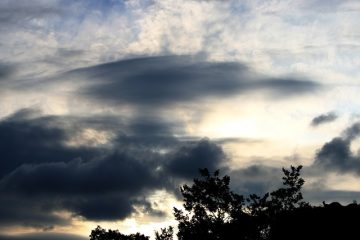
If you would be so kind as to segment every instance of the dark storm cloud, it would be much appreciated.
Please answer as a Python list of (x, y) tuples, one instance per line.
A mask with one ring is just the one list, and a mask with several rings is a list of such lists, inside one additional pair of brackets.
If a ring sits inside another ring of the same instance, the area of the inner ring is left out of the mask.
[(352, 153), (350, 147), (351, 142), (342, 138), (338, 137), (333, 139), (329, 142), (325, 143), (320, 150), (316, 153), (316, 159), (315, 163), (327, 168), (335, 170), (345, 171), (350, 170), (352, 171), (353, 164), (357, 165), (356, 168), (360, 167), (359, 166), (356, 161), (354, 161)]
[[(2, 143), (0, 163), (2, 167), (7, 166), (0, 181), (0, 226), (27, 226), (47, 230), (59, 225), (68, 225), (72, 221), (67, 217), (55, 214), (60, 211), (67, 211), (76, 216), (89, 220), (117, 220), (126, 218), (141, 209), (148, 214), (159, 216), (165, 214), (153, 208), (154, 204), (147, 198), (153, 190), (163, 189), (176, 194), (179, 186), (184, 181), (189, 181), (198, 176), (197, 169), (207, 167), (212, 171), (219, 168), (226, 174), (231, 176), (232, 189), (242, 194), (256, 193), (261, 194), (275, 189), (281, 185), (281, 168), (255, 165), (243, 169), (231, 170), (223, 167), (226, 157), (220, 146), (208, 139), (183, 139), (172, 136), (173, 124), (157, 122), (153, 119), (139, 118), (135, 121), (127, 121), (120, 119), (117, 123), (113, 117), (100, 116), (92, 118), (41, 116), (32, 110), (22, 110), (0, 121), (0, 139)], [(326, 144), (318, 153), (315, 165), (338, 171), (353, 171), (360, 168), (355, 162), (359, 158), (349, 151), (350, 144), (360, 133), (360, 124), (354, 124), (339, 137)], [(74, 134), (84, 128), (89, 128), (107, 130), (117, 135), (108, 147), (93, 146), (89, 147), (76, 146), (70, 147), (64, 143)], [(313, 189), (307, 189), (310, 200), (316, 201), (317, 197), (313, 195)], [(17, 164), (7, 164), (17, 158)], [(153, 124), (157, 130), (151, 131)], [(335, 196), (342, 198), (341, 192)], [(357, 194), (349, 194), (349, 198)], [(143, 139), (141, 132), (145, 133)], [(341, 161), (347, 161), (346, 165)]]
[(60, 126), (57, 125), (54, 117), (30, 117), (35, 113), (31, 110), (22, 110), (1, 121), (0, 122), (0, 142), (2, 143), (0, 146), (0, 154), (1, 158), (0, 165), (0, 178), (5, 174), (25, 163), (33, 164), (45, 162), (67, 162), (75, 158), (90, 158), (90, 156), (95, 156), (95, 153), (99, 150), (91, 149), (86, 147), (80, 148), (74, 148), (70, 147), (65, 144), (69, 137), (67, 132)]
[[(59, 225), (66, 224), (71, 220), (60, 216), (55, 213), (64, 210), (89, 220), (111, 220), (124, 219), (136, 211), (134, 206), (142, 205), (151, 214), (161, 214), (155, 210), (150, 208), (145, 197), (152, 191), (158, 189), (166, 189), (172, 192), (176, 191), (179, 183), (184, 180), (190, 180), (197, 175), (197, 168), (218, 168), (225, 158), (220, 146), (207, 139), (196, 141), (183, 141), (170, 135), (171, 124), (164, 124), (163, 128), (159, 125), (156, 132), (145, 129), (152, 127), (153, 122), (143, 119), (142, 124), (136, 123), (119, 123), (109, 127), (114, 119), (102, 116), (98, 119), (67, 117), (40, 116), (32, 110), (27, 109), (18, 112), (0, 121), (0, 163), (2, 174), (0, 181), (0, 225), (20, 225), (46, 229)], [(110, 131), (118, 135), (107, 147), (92, 146), (69, 146), (65, 143), (77, 132), (89, 127)], [(146, 132), (144, 140), (140, 137), (142, 132)], [(155, 143), (149, 144), (152, 135)]]
[(75, 70), (69, 72), (63, 76), (72, 79), (80, 76), (85, 78), (91, 84), (83, 93), (88, 97), (115, 103), (119, 103), (150, 106), (155, 107), (193, 101), (206, 98), (220, 98), (232, 96), (246, 92), (262, 90), (269, 93), (269, 96), (279, 98), (313, 91), (321, 87), (316, 83), (311, 81), (292, 78), (276, 78), (264, 77), (250, 71), (245, 65), (234, 62), (210, 62), (199, 59), (199, 57), (183, 56), (159, 56), (157, 57), (148, 57), (123, 60)]
[(45, 196), (41, 197), (28, 196), (25, 198), (18, 193), (10, 194), (0, 190), (0, 226), (23, 226), (35, 228), (43, 230), (47, 230), (52, 228), (55, 226), (61, 226), (68, 225), (71, 223), (70, 219), (65, 218), (58, 215), (54, 211), (59, 209), (58, 204), (53, 199), (49, 199)]
[(360, 123), (355, 123), (350, 127), (343, 132), (342, 136), (334, 138), (330, 141), (324, 144), (318, 151), (316, 155), (314, 165), (326, 168), (326, 169), (341, 172), (350, 172), (360, 174), (360, 157), (359, 153), (353, 153), (351, 150), (351, 145), (353, 141), (359, 137), (360, 133)]
[(0, 240), (50, 240), (48, 239), (55, 240), (84, 240), (88, 239), (88, 238), (80, 236), (68, 234), (50, 233), (33, 233), (31, 234), (22, 234), (15, 236), (10, 236), (0, 235)]
[(343, 138), (347, 140), (348, 141), (352, 141), (356, 139), (356, 138), (360, 136), (360, 123), (358, 123), (360, 122), (356, 123), (351, 126), (345, 130), (343, 134), (344, 136)]
[(167, 166), (167, 168), (170, 172), (176, 176), (184, 177), (190, 179), (194, 177), (198, 174), (198, 169), (207, 167), (211, 172), (217, 169), (222, 161), (225, 159), (225, 155), (221, 148), (217, 145), (206, 140), (203, 140), (195, 144), (190, 145), (181, 147), (172, 157)]
[[(108, 220), (123, 219), (131, 214), (134, 210), (133, 206), (137, 197), (142, 196), (155, 189), (172, 188), (171, 179), (176, 178), (190, 179), (196, 175), (196, 168), (215, 167), (221, 160), (218, 155), (221, 154), (221, 149), (207, 140), (203, 140), (198, 143), (188, 144), (175, 150), (172, 154), (162, 155), (146, 150), (132, 152), (128, 155), (123, 153), (115, 153), (102, 159), (85, 162), (78, 160), (74, 160), (67, 163), (45, 163), (33, 165), (23, 165), (3, 178), (0, 184), (0, 191), (5, 195), (14, 195), (18, 194), (20, 199), (27, 196), (37, 196), (39, 205), (45, 199), (53, 199), (58, 205), (52, 206), (55, 210), (64, 209), (69, 210), (75, 214), (91, 220)], [(16, 201), (7, 206), (9, 210), (13, 205), (17, 206)]]
[(105, 131), (117, 135), (113, 143), (120, 147), (138, 146), (149, 147), (148, 145), (157, 146), (161, 146), (165, 145), (172, 146), (178, 145), (179, 141), (175, 138), (171, 136), (177, 126), (175, 123), (163, 122), (159, 119), (146, 118), (124, 119), (112, 116), (74, 117), (63, 117), (41, 116), (32, 109), (23, 109), (0, 121), (0, 139), (3, 139), (0, 149), (0, 154), (4, 160), (0, 162), (0, 176), (16, 168), (25, 163), (32, 164), (47, 162), (67, 162), (77, 158), (84, 159), (90, 159), (102, 154), (103, 149), (86, 146), (71, 147), (66, 143), (79, 134), (85, 129), (91, 129)]
[(100, 196), (88, 196), (84, 197), (76, 198), (72, 200), (67, 200), (62, 207), (65, 209), (70, 210), (75, 215), (80, 216), (88, 220), (97, 221), (103, 220), (108, 221), (122, 220), (132, 215), (135, 211), (133, 206), (135, 201), (132, 197), (134, 197), (135, 193), (130, 194), (112, 195), (107, 194)]
[[(100, 194), (119, 191), (124, 192), (132, 192), (135, 188), (139, 191), (144, 187), (153, 185), (157, 185), (151, 175), (151, 171), (146, 170), (147, 163), (142, 163), (137, 159), (124, 153), (114, 153), (100, 160), (84, 161), (76, 159), (68, 162), (58, 162), (27, 165), (23, 165), (3, 178), (0, 189), (12, 192), (19, 192), (31, 195), (38, 191), (44, 194), (61, 193), (64, 195), (71, 195), (80, 192), (84, 194)], [(138, 174), (141, 178), (131, 179)]]
[(338, 117), (334, 112), (328, 112), (330, 113), (322, 114), (314, 118), (313, 119), (311, 122), (311, 126), (316, 127), (323, 124), (335, 121)]

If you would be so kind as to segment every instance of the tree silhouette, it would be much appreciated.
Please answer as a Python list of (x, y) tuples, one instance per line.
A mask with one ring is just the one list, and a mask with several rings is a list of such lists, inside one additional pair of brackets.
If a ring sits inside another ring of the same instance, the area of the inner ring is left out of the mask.
[(155, 234), (155, 239), (158, 240), (173, 240), (173, 227), (171, 226), (167, 228), (161, 228), (161, 232), (160, 233), (156, 231)]
[(194, 239), (206, 239), (210, 240), (214, 239), (227, 239), (236, 232), (238, 239), (245, 239), (251, 229), (242, 225), (236, 224), (240, 221), (250, 220), (250, 216), (243, 211), (244, 205), (244, 197), (233, 192), (229, 188), (230, 176), (219, 177), (219, 171), (215, 171), (212, 175), (207, 169), (200, 170), (201, 178), (195, 179), (192, 186), (185, 185), (180, 189), (183, 196), (183, 206), (185, 211), (174, 208), (174, 213), (175, 219), (179, 222), (178, 227), (179, 230), (177, 235), (179, 240)]
[(139, 233), (127, 235), (125, 235), (121, 233), (117, 230), (110, 230), (110, 229), (107, 231), (99, 226), (97, 226), (97, 228), (91, 231), (90, 238), (90, 240), (149, 240), (149, 237)]
[(310, 204), (304, 201), (302, 196), (301, 189), (304, 183), (305, 183), (304, 179), (300, 177), (300, 172), (302, 167), (301, 165), (297, 167), (291, 166), (289, 170), (282, 167), (283, 175), (283, 183), (284, 187), (278, 189), (270, 193), (266, 193), (263, 197), (261, 197), (255, 194), (251, 194), (247, 199), (249, 211), (254, 218), (253, 220), (255, 223), (257, 229), (257, 233), (256, 239), (269, 239), (271, 229), (271, 225), (273, 221), (275, 221), (279, 214), (287, 211), (291, 211), (297, 208), (303, 208), (310, 207)]
[(180, 240), (195, 239), (228, 239), (235, 236), (238, 239), (269, 239), (271, 224), (280, 212), (290, 211), (296, 208), (304, 207), (309, 204), (303, 201), (301, 189), (305, 181), (300, 176), (301, 166), (296, 167), (292, 166), (289, 170), (284, 168), (282, 169), (284, 174), (283, 181), (284, 187), (278, 189), (261, 197), (254, 194), (250, 195), (246, 200), (243, 196), (232, 192), (229, 187), (230, 180), (230, 176), (219, 177), (219, 171), (214, 172), (212, 176), (207, 169), (200, 170), (201, 178), (195, 179), (192, 186), (185, 185), (180, 189), (184, 199), (184, 206), (185, 212), (174, 207), (174, 213), (175, 219), (179, 222), (178, 227), (179, 228), (178, 237)]
[[(283, 168), (283, 187), (262, 196), (252, 194), (246, 198), (231, 191), (229, 186), (230, 182), (230, 176), (219, 177), (219, 170), (212, 173), (205, 169), (200, 169), (200, 178), (196, 178), (191, 186), (185, 184), (180, 188), (183, 199), (183, 209), (174, 208), (174, 216), (178, 223), (178, 231), (177, 235), (179, 240), (216, 240), (221, 239), (228, 240), (232, 239), (243, 240), (281, 240), (290, 239), (294, 240), (313, 239), (326, 239), (335, 237), (339, 239), (359, 239), (357, 231), (357, 222), (352, 220), (360, 215), (360, 206), (355, 202), (345, 207), (338, 203), (323, 204), (323, 206), (315, 207), (304, 201), (301, 190), (305, 182), (300, 176), (302, 166), (295, 167), (291, 165), (290, 169)], [(98, 227), (91, 232), (90, 240), (146, 240), (150, 238), (139, 233), (129, 235), (125, 235), (116, 230), (107, 230)], [(156, 240), (173, 240), (173, 227), (164, 228), (159, 232), (155, 232)]]

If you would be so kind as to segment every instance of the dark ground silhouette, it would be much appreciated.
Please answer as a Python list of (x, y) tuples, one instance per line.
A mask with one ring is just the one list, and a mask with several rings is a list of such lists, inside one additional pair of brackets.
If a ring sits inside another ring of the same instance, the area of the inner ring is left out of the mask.
[(330, 204), (318, 207), (306, 208), (301, 208), (279, 214), (276, 219), (276, 220), (271, 223), (271, 235), (270, 239), (284, 240), (287, 239), (297, 240), (314, 239), (344, 239), (348, 240), (355, 239), (359, 239), (359, 226), (360, 206), (355, 203), (343, 206), (336, 202)]
[[(195, 178), (192, 186), (185, 185), (180, 188), (184, 202), (182, 210), (174, 208), (174, 216), (178, 223), (178, 229), (177, 236), (179, 240), (216, 240), (220, 239), (255, 240), (277, 240), (333, 239), (359, 239), (358, 228), (358, 216), (360, 216), (360, 206), (355, 202), (346, 206), (335, 203), (328, 204), (324, 202), (322, 206), (312, 206), (303, 200), (301, 189), (305, 181), (300, 176), (301, 166), (295, 167), (291, 165), (290, 169), (283, 169), (283, 187), (262, 196), (252, 194), (247, 197), (232, 192), (229, 187), (230, 181), (230, 176), (219, 177), (219, 171), (211, 173), (206, 169), (200, 169), (201, 178)], [(146, 240), (150, 238), (139, 233), (129, 235), (125, 235), (115, 230), (106, 230), (98, 227), (91, 232), (90, 240)], [(172, 240), (174, 235), (173, 227), (169, 227), (156, 232), (156, 240)]]

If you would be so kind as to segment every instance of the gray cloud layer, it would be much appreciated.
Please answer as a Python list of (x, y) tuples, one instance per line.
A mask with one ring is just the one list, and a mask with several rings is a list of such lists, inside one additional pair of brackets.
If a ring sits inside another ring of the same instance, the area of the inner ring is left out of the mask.
[(82, 240), (89, 239), (84, 237), (74, 235), (66, 234), (62, 234), (50, 233), (52, 234), (46, 233), (37, 233), (35, 234), (24, 234), (17, 236), (7, 236), (3, 235), (2, 237), (0, 234), (0, 240), (46, 240), (50, 239), (55, 240)]
[(14, 25), (23, 26), (33, 20), (39, 19), (50, 16), (54, 16), (59, 15), (61, 11), (59, 7), (57, 6), (56, 1), (42, 1), (36, 0), (31, 2), (22, 0), (18, 1), (11, 1), (5, 0), (0, 3), (0, 21), (1, 25), (0, 29)]
[(258, 74), (254, 73), (243, 64), (232, 62), (210, 62), (202, 60), (198, 57), (184, 56), (162, 56), (158, 57), (148, 57), (117, 61), (86, 68), (78, 69), (72, 71), (62, 76), (72, 80), (79, 76), (85, 78), (90, 85), (83, 92), (87, 97), (108, 102), (129, 104), (155, 107), (171, 105), (175, 103), (181, 103), (210, 98), (220, 98), (229, 97), (244, 93), (263, 91), (272, 97), (280, 98), (314, 91), (320, 87), (318, 84), (312, 81), (293, 78), (278, 78), (264, 77)]
[[(63, 219), (54, 211), (65, 210), (90, 220), (104, 220), (122, 219), (135, 211), (134, 207), (137, 203), (151, 208), (151, 203), (142, 200), (150, 191), (163, 188), (174, 192), (180, 180), (190, 180), (199, 167), (218, 168), (226, 158), (218, 142), (207, 140), (185, 140), (174, 136), (181, 123), (166, 122), (160, 117), (156, 118), (156, 110), (209, 99), (213, 100), (228, 98), (243, 94), (265, 95), (272, 99), (311, 93), (321, 87), (316, 82), (294, 77), (275, 78), (254, 73), (247, 66), (235, 62), (210, 62), (196, 57), (171, 55), (159, 57), (144, 57), (111, 62), (68, 72), (60, 77), (76, 81), (78, 77), (86, 80), (85, 86), (75, 89), (73, 99), (78, 100), (80, 94), (98, 103), (130, 106), (155, 112), (152, 116), (128, 119), (99, 116), (85, 118), (42, 116), (24, 110), (0, 122), (0, 225), (21, 225), (47, 229), (54, 225), (71, 224), (69, 219)], [(320, 67), (331, 69), (340, 62), (344, 62), (349, 70), (348, 61), (335, 61), (329, 65), (328, 48), (320, 46), (326, 42), (332, 42), (335, 30), (342, 26), (356, 26), (357, 21), (340, 21), (341, 25), (333, 23), (345, 16), (336, 8), (337, 18), (327, 15), (318, 20), (318, 13), (302, 15), (306, 9), (298, 7), (303, 5), (310, 9), (319, 9), (320, 2), (295, 4), (289, 16), (288, 4), (262, 4), (250, 2), (231, 1), (212, 6), (200, 1), (202, 6), (188, 5), (197, 1), (187, 1), (179, 4), (174, 1), (86, 1), (58, 0), (5, 0), (0, 2), (0, 38), (1, 56), (11, 62), (0, 66), (0, 93), (7, 88), (16, 91), (28, 90), (35, 95), (28, 98), (15, 99), (17, 103), (6, 113), (23, 106), (47, 90), (36, 76), (47, 77), (55, 72), (116, 59), (132, 53), (144, 54), (191, 53), (199, 51), (246, 61), (264, 62), (272, 69), (305, 65), (304, 69), (319, 68), (318, 62), (325, 62)], [(355, 167), (358, 156), (350, 151), (350, 144), (357, 134), (355, 127), (347, 137), (343, 136), (319, 151), (318, 162), (327, 169), (346, 172)], [(273, 184), (278, 183), (279, 170), (260, 166), (252, 167), (230, 173), (237, 184), (237, 190), (244, 192), (264, 192)], [(87, 128), (112, 132), (116, 137), (107, 145), (85, 145), (73, 146), (66, 143)], [(342, 39), (337, 45), (356, 41), (356, 36), (343, 31), (338, 39)], [(56, 236), (27, 236), (22, 239), (57, 239)], [(285, 36), (276, 32), (285, 32), (289, 27), (296, 29)], [(268, 54), (272, 49), (279, 49), (285, 53)], [(343, 50), (338, 49), (335, 59), (340, 59)], [(13, 73), (26, 79), (10, 79)], [(309, 41), (315, 46), (312, 51), (306, 47)], [(56, 84), (52, 93), (63, 90)], [(261, 18), (250, 17), (260, 11)], [(254, 29), (258, 40), (254, 46)], [(314, 34), (303, 35), (304, 29)], [(346, 160), (346, 165), (340, 161), (343, 156)], [(292, 61), (294, 53), (298, 56)], [(319, 27), (323, 34), (318, 34)]]
[(353, 153), (351, 150), (351, 145), (353, 141), (357, 139), (360, 135), (360, 123), (355, 123), (343, 132), (342, 136), (337, 137), (326, 143), (318, 150), (315, 161), (314, 165), (322, 167), (329, 170), (340, 172), (351, 172), (360, 175), (360, 157), (359, 153)]
[(7, 64), (1, 64), (0, 62), (0, 85), (2, 81), (7, 81), (9, 78), (15, 71), (14, 67)]
[[(26, 226), (50, 230), (53, 226), (70, 224), (71, 220), (55, 214), (58, 210), (65, 210), (89, 220), (114, 220), (123, 219), (136, 212), (135, 206), (143, 206), (152, 214), (158, 215), (162, 213), (152, 208), (152, 203), (145, 198), (152, 190), (165, 189), (176, 194), (179, 183), (184, 180), (189, 181), (197, 175), (197, 169), (205, 167), (215, 170), (223, 165), (226, 157), (220, 146), (207, 139), (197, 140), (191, 139), (185, 140), (171, 136), (172, 126), (161, 122), (155, 124), (157, 131), (150, 131), (153, 121), (127, 124), (121, 121), (114, 123), (112, 117), (87, 118), (40, 116), (34, 111), (27, 109), (18, 112), (0, 122), (0, 139), (3, 143), (0, 148), (2, 177), (0, 179), (0, 226)], [(325, 144), (318, 152), (313, 166), (335, 171), (360, 173), (359, 157), (350, 151), (350, 143), (360, 135), (360, 124), (355, 124), (344, 131), (343, 135)], [(235, 191), (245, 194), (252, 193), (262, 194), (275, 188), (281, 184), (281, 172), (278, 168), (255, 165), (244, 169), (224, 171), (232, 177), (232, 186)], [(80, 128), (107, 129), (117, 135), (109, 146), (67, 146), (66, 141)], [(319, 197), (311, 189), (306, 192), (311, 200), (316, 201)], [(349, 193), (339, 193), (334, 194), (335, 198)], [(355, 192), (348, 197), (356, 196)]]
[(104, 121), (86, 119), (66, 118), (46, 116), (40, 117), (34, 112), (30, 110), (22, 110), (7, 118), (0, 121), (0, 141), (5, 144), (0, 145), (0, 167), (1, 171), (0, 186), (0, 225), (4, 226), (13, 225), (21, 225), (47, 229), (55, 225), (69, 224), (70, 219), (64, 219), (54, 213), (63, 209), (90, 220), (108, 220), (123, 219), (135, 212), (135, 205), (143, 205), (151, 210), (151, 203), (147, 203), (146, 196), (152, 191), (158, 189), (166, 189), (171, 192), (176, 192), (180, 181), (190, 180), (197, 175), (197, 169), (207, 167), (214, 170), (220, 166), (225, 159), (224, 154), (221, 147), (207, 139), (196, 141), (182, 141), (168, 134), (156, 135), (150, 131), (142, 137), (141, 132), (152, 125), (152, 123), (134, 124), (115, 130), (118, 125), (110, 130), (118, 134), (110, 146), (98, 147), (67, 146), (66, 142), (74, 133), (73, 129), (82, 128), (106, 129), (106, 125), (112, 121)]
[(311, 122), (311, 126), (316, 127), (323, 124), (328, 123), (335, 121), (338, 117), (334, 112), (328, 112), (330, 113), (322, 114), (320, 115), (315, 117)]

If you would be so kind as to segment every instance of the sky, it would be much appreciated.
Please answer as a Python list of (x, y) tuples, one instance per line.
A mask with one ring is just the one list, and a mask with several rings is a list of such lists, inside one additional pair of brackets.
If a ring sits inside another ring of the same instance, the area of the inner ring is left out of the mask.
[(198, 176), (198, 168), (217, 169), (230, 176), (232, 189), (240, 194), (265, 193), (281, 185), (281, 168), (303, 164), (302, 175), (305, 179), (304, 198), (312, 203), (338, 201), (344, 204), (360, 199), (360, 103), (359, 99), (360, 55), (360, 2), (353, 0), (266, 0), (126, 0), (1, 0), (0, 8), (0, 240), (19, 239), (88, 239), (91, 230), (98, 225), (127, 233), (140, 232), (153, 236), (154, 231), (169, 225), (175, 226), (171, 208), (181, 205), (180, 186)]

